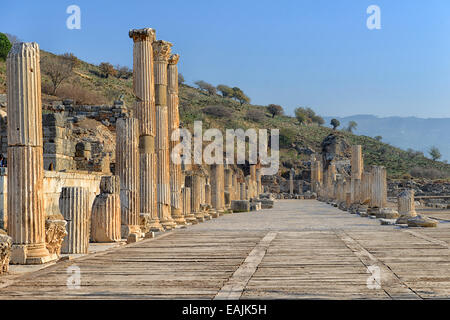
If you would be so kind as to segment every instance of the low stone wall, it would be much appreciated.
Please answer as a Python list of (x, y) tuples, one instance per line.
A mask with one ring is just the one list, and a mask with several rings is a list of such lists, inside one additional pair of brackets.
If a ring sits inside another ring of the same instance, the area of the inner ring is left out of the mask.
[[(104, 174), (93, 172), (66, 172), (44, 171), (43, 192), (44, 190), (44, 209), (47, 216), (60, 213), (59, 206), (59, 201), (60, 193), (63, 187), (72, 187), (77, 186), (87, 188), (89, 195), (89, 206), (91, 207), (96, 195), (100, 194), (100, 182), (101, 178)], [(4, 218), (7, 212), (7, 168), (1, 168), (0, 175), (0, 228), (3, 224)]]

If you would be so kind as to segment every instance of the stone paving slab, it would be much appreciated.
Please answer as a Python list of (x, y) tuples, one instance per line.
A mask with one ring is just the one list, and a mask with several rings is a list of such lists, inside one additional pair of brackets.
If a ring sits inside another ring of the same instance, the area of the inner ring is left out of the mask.
[[(0, 299), (212, 299), (216, 298), (231, 299), (243, 298), (248, 299), (450, 299), (450, 250), (450, 224), (441, 223), (436, 229), (406, 229), (393, 226), (381, 226), (378, 220), (366, 218), (344, 212), (323, 203), (312, 200), (281, 200), (276, 202), (274, 208), (253, 212), (231, 214), (184, 229), (177, 229), (160, 237), (82, 257), (76, 260), (59, 262), (46, 268), (25, 274), (12, 281), (0, 284)], [(79, 289), (67, 288), (68, 267), (75, 265), (81, 269), (81, 285)], [(380, 283), (372, 281), (370, 267), (380, 268)]]

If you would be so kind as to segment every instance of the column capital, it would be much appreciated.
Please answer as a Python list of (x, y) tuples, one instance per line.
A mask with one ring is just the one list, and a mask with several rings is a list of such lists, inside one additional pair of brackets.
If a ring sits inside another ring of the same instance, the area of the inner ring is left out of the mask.
[(179, 54), (172, 54), (169, 59), (168, 62), (171, 65), (176, 65), (178, 63), (180, 56)]
[(154, 59), (155, 61), (159, 61), (168, 62), (171, 52), (172, 43), (162, 40), (158, 40), (153, 42), (153, 49)]
[(144, 28), (142, 29), (131, 29), (129, 32), (129, 37), (133, 39), (134, 42), (148, 40), (153, 43), (156, 39), (156, 33), (154, 29), (150, 28)]

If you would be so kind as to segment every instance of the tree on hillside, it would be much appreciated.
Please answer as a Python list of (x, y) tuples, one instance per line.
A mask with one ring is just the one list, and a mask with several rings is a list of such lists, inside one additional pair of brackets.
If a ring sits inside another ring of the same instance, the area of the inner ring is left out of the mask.
[(300, 124), (304, 124), (308, 121), (308, 117), (306, 113), (304, 108), (299, 107), (294, 110), (295, 117), (296, 117), (299, 123)]
[(233, 95), (232, 97), (239, 101), (241, 105), (244, 103), (250, 103), (250, 98), (246, 95), (244, 93), (241, 89), (237, 87), (233, 87), (232, 89), (233, 91)]
[(117, 71), (110, 63), (106, 62), (102, 62), (99, 66), (101, 72), (103, 76), (103, 77), (107, 78), (110, 76), (116, 76), (117, 72)]
[(335, 130), (340, 126), (340, 121), (334, 118), (330, 121), (330, 125), (334, 128), (332, 129)]
[(357, 123), (354, 121), (350, 121), (348, 124), (347, 128), (346, 129), (347, 132), (353, 133), (353, 129), (354, 131), (357, 127)]
[(283, 108), (279, 105), (275, 104), (269, 104), (267, 108), (268, 111), (272, 116), (273, 119), (276, 115), (282, 115), (284, 112)]
[(234, 92), (232, 88), (228, 86), (221, 84), (217, 86), (217, 90), (221, 93), (223, 97), (232, 97)]
[(65, 53), (60, 56), (61, 58), (66, 60), (67, 63), (71, 65), (72, 70), (77, 67), (79, 67), (81, 63), (79, 59), (72, 53)]
[(216, 88), (212, 85), (204, 81), (200, 80), (198, 81), (195, 82), (195, 83), (198, 87), (201, 90), (206, 92), (210, 95), (213, 95), (217, 93), (217, 92)]
[(428, 151), (433, 160), (436, 161), (442, 157), (442, 156), (439, 150), (436, 146), (431, 146), (433, 147), (430, 147), (429, 151)]
[(180, 73), (178, 73), (178, 85), (184, 84), (185, 81), (184, 76)]
[(5, 34), (1, 33), (0, 34), (0, 60), (6, 60), (8, 54), (12, 46), (12, 45), (8, 38)]
[(116, 68), (117, 72), (116, 77), (120, 79), (128, 79), (133, 76), (133, 72), (129, 67), (125, 66), (116, 65), (115, 70)]
[(63, 81), (69, 78), (72, 74), (73, 65), (68, 59), (61, 55), (59, 56), (47, 56), (41, 59), (41, 72), (49, 77), (51, 81), (52, 85), (52, 94), (55, 95), (56, 91)]
[(378, 141), (381, 141), (382, 140), (382, 136), (378, 135), (379, 136), (375, 136), (374, 139)]

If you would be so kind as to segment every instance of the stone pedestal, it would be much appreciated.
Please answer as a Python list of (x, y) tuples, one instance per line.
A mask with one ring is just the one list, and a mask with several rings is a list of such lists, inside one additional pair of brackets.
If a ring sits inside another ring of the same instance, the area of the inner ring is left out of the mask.
[(64, 240), (62, 245), (61, 252), (71, 254), (84, 254), (88, 253), (90, 234), (90, 212), (88, 194), (87, 189), (83, 187), (63, 187), (60, 196), (60, 211), (66, 221), (68, 221), (67, 230), (68, 235)]
[(91, 224), (91, 241), (96, 242), (115, 242), (121, 240), (121, 217), (119, 191), (119, 187), (120, 183), (115, 181), (115, 177), (107, 176), (109, 177), (102, 177), (100, 191), (101, 192), (95, 199), (92, 207)]
[(7, 79), (7, 107), (8, 119), (7, 123), (8, 145), (8, 180), (7, 189), (8, 201), (7, 205), (8, 211), (8, 232), (13, 244), (12, 249), (11, 264), (41, 264), (56, 259), (47, 250), (45, 242), (45, 214), (43, 210), (43, 148), (42, 125), (41, 89), (40, 56), (39, 46), (35, 43), (15, 43), (9, 52), (6, 63)]
[(139, 133), (138, 120), (134, 118), (122, 118), (117, 120), (116, 129), (116, 174), (118, 175), (120, 183), (120, 189), (119, 193), (120, 201), (121, 223), (121, 237), (126, 239), (130, 233), (140, 233), (139, 223), (140, 209), (140, 181), (138, 137)]

